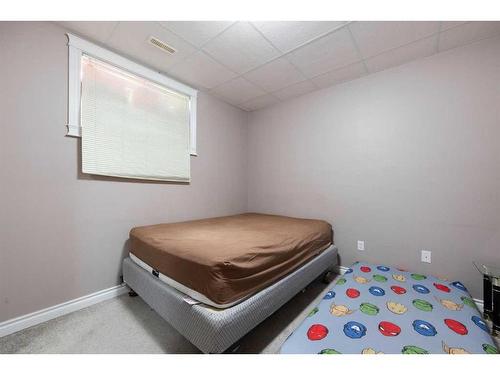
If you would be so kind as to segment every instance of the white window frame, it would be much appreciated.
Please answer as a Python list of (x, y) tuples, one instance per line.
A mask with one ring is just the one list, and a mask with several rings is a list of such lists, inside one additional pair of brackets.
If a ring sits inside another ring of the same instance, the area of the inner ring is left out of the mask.
[(68, 89), (68, 129), (67, 136), (77, 137), (81, 137), (80, 109), (81, 107), (81, 58), (83, 54), (96, 58), (119, 68), (166, 87), (189, 97), (190, 124), (190, 154), (197, 157), (196, 144), (196, 123), (197, 101), (197, 90), (144, 66), (106, 49), (67, 32), (69, 53), (69, 67), (68, 72), (69, 76)]

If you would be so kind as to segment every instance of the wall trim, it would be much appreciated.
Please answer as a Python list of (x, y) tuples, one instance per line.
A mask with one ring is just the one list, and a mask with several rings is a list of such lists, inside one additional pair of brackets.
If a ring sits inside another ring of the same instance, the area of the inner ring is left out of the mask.
[[(350, 268), (348, 267), (338, 265), (334, 267), (334, 271), (338, 274), (342, 275)], [(484, 304), (483, 300), (475, 298), (473, 298), (473, 299), (481, 314), (483, 313)]]
[(476, 305), (481, 313), (482, 314), (483, 312), (484, 304), (483, 300), (477, 299), (475, 298), (473, 299)]
[(67, 314), (118, 296), (127, 292), (128, 288), (125, 283), (109, 288), (69, 301), (9, 320), (0, 323), (0, 338), (22, 330)]

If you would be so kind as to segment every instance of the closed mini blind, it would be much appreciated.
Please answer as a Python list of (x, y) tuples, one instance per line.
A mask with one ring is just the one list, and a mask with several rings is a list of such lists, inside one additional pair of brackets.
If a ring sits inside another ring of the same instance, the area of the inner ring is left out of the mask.
[(91, 174), (150, 180), (181, 181), (190, 181), (189, 119), (189, 97), (175, 92), (159, 85), (93, 58), (84, 55), (81, 62), (82, 70), (81, 113), (82, 143), (82, 172)]

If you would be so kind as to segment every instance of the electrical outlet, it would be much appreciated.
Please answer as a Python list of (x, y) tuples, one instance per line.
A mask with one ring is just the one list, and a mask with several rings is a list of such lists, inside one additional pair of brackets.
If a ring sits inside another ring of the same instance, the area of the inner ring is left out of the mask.
[(365, 242), (360, 240), (358, 240), (357, 243), (357, 249), (360, 251), (364, 251), (365, 249)]
[(421, 262), (430, 263), (431, 263), (431, 251), (423, 250), (421, 252)]

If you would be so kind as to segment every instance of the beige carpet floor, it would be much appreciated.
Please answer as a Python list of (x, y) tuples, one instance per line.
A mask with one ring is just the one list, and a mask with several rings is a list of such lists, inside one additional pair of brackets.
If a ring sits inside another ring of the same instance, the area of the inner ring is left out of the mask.
[[(38, 325), (0, 339), (0, 353), (199, 353), (199, 350), (183, 337), (154, 311), (139, 297), (132, 298), (127, 295), (118, 297)], [(276, 353), (289, 335), (303, 320), (309, 312), (319, 301), (327, 291), (328, 286), (317, 279), (265, 321), (241, 339), (237, 353)]]

